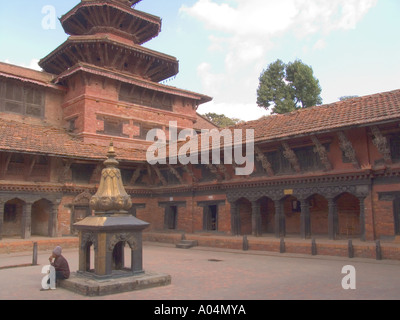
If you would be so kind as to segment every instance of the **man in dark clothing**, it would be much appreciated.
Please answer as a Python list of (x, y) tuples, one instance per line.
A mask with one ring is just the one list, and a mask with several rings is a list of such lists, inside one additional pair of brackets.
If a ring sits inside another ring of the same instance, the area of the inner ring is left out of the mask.
[(63, 280), (68, 279), (70, 275), (70, 271), (68, 263), (66, 259), (61, 255), (62, 249), (62, 248), (58, 246), (53, 250), (52, 254), (49, 258), (50, 264), (55, 268), (56, 274), (56, 280)]

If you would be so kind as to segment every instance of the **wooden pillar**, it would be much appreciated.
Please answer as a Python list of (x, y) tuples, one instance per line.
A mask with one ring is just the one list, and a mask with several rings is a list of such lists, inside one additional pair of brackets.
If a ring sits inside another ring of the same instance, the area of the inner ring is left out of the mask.
[(135, 248), (131, 249), (131, 270), (134, 275), (144, 274), (143, 265), (143, 253), (142, 238), (142, 234), (139, 235), (141, 236), (137, 236), (136, 239), (137, 243)]
[(97, 239), (98, 239), (97, 248), (95, 248), (95, 274), (99, 276), (108, 276), (112, 274), (112, 265), (113, 261), (112, 256), (112, 250), (108, 250), (107, 245), (108, 244), (107, 239), (107, 233), (101, 232), (100, 234), (99, 232)]
[(306, 239), (311, 236), (311, 224), (310, 219), (309, 204), (307, 200), (306, 199), (302, 199), (300, 200), (301, 206), (300, 225), (300, 232), (302, 239)]
[(29, 239), (31, 236), (31, 231), (32, 207), (32, 203), (25, 203), (24, 207), (23, 205), (22, 223), (21, 238), (24, 239)]
[(239, 207), (235, 202), (230, 203), (231, 210), (230, 208), (231, 214), (231, 231), (232, 235), (237, 236), (241, 235), (240, 234), (241, 229), (240, 222), (240, 216)]
[(49, 215), (49, 228), (48, 233), (49, 237), (55, 237), (57, 236), (57, 232), (58, 214), (58, 209), (59, 201), (57, 201), (52, 204), (52, 206), (51, 211)]
[(333, 198), (329, 198), (328, 201), (328, 206), (329, 210), (328, 215), (328, 235), (330, 240), (335, 240), (337, 235), (337, 208), (335, 200)]
[(278, 238), (285, 237), (286, 233), (285, 222), (285, 218), (281, 200), (276, 200), (274, 201), (275, 207), (275, 237)]
[(366, 240), (366, 236), (365, 217), (365, 205), (364, 203), (365, 197), (361, 197), (359, 198), (360, 204), (360, 222), (359, 220), (360, 227), (361, 241), (365, 242)]
[(259, 237), (262, 235), (261, 225), (261, 221), (260, 204), (258, 201), (252, 201), (252, 232), (254, 236)]
[(0, 200), (0, 240), (2, 240), (3, 229), (4, 219), (4, 202), (1, 202)]

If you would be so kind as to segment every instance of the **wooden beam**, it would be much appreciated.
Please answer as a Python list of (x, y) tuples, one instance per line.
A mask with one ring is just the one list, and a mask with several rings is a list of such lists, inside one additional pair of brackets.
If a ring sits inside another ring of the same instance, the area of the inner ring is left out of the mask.
[(272, 166), (267, 157), (259, 148), (260, 147), (255, 146), (256, 158), (256, 160), (260, 161), (265, 172), (270, 176), (274, 176), (274, 172), (272, 168)]
[(391, 155), (391, 151), (387, 138), (383, 136), (382, 132), (380, 130), (377, 126), (374, 126), (370, 128), (372, 133), (374, 137), (372, 140), (373, 143), (378, 150), (383, 156), (385, 161), (388, 165), (392, 163)]
[(162, 174), (157, 166), (153, 166), (154, 169), (160, 181), (162, 182), (163, 186), (167, 186), (168, 184), (168, 183), (164, 177), (163, 178)]
[(139, 178), (141, 174), (141, 170), (143, 169), (143, 165), (142, 165), (138, 167), (135, 171), (131, 179), (130, 183), (131, 185), (135, 185), (135, 184)]
[(88, 31), (86, 27), (80, 22), (78, 18), (75, 18), (71, 23), (72, 25), (72, 23), (80, 29), (78, 30), (82, 33), (80, 34), (85, 34), (86, 31)]
[(29, 166), (28, 165), (26, 176), (29, 177), (31, 176), (32, 172), (37, 160), (37, 156), (32, 156), (31, 159)]
[(284, 149), (283, 152), (284, 157), (288, 160), (297, 173), (301, 173), (301, 169), (298, 158), (297, 157), (293, 150), (291, 149), (287, 142), (283, 142), (282, 145)]
[(147, 164), (147, 172), (149, 179), (149, 183), (152, 185), (154, 185), (154, 179), (152, 173), (152, 169), (150, 165), (151, 164)]
[(183, 165), (183, 170), (188, 173), (191, 177), (194, 183), (196, 183), (200, 180), (194, 175), (194, 173), (188, 165), (184, 166)]
[(150, 58), (148, 62), (143, 70), (143, 76), (146, 76), (148, 72), (150, 69), (150, 68), (155, 61), (155, 58)]
[(105, 43), (104, 47), (104, 51), (103, 55), (104, 57), (104, 62), (106, 66), (109, 66), (109, 51), (108, 53), (109, 47), (107, 43)]
[(89, 47), (90, 45), (91, 44), (86, 44), (84, 45), (85, 55), (86, 58), (90, 64), (94, 64), (93, 61), (92, 57), (92, 53)]
[(230, 180), (231, 178), (231, 176), (227, 170), (226, 166), (223, 164), (218, 164), (220, 165), (216, 165), (216, 166), (220, 173), (224, 176), (225, 180)]
[(326, 149), (319, 140), (316, 136), (311, 136), (311, 138), (315, 146), (314, 151), (316, 153), (319, 155), (321, 161), (325, 167), (325, 168), (327, 171), (332, 170), (333, 167), (328, 157)]
[(352, 144), (351, 141), (349, 141), (347, 137), (343, 131), (340, 131), (336, 134), (338, 134), (339, 141), (339, 145), (341, 149), (344, 153), (347, 158), (351, 161), (354, 166), (358, 169), (360, 168), (360, 165), (356, 155), (356, 153)]
[(7, 153), (6, 160), (5, 158), (4, 168), (2, 168), (2, 176), (3, 176), (7, 173), (9, 165), (12, 155), (12, 153)]
[(222, 181), (223, 180), (221, 174), (219, 172), (217, 167), (212, 164), (207, 164), (206, 166), (216, 177), (218, 181)]
[(59, 173), (59, 182), (63, 183), (67, 182), (72, 181), (72, 175), (71, 166), (73, 162), (71, 159), (65, 159), (67, 160), (63, 160), (63, 167), (61, 171)]
[(171, 173), (178, 179), (181, 184), (184, 184), (184, 180), (183, 179), (179, 173), (174, 167), (169, 164), (168, 163), (168, 167)]

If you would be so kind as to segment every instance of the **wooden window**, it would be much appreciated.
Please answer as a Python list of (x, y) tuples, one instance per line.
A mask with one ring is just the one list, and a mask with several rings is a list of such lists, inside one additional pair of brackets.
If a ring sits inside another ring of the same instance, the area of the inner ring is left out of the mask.
[(288, 174), (293, 172), (293, 170), (291, 166), (289, 161), (284, 157), (283, 152), (280, 148), (280, 150), (266, 154), (271, 164), (273, 170), (275, 174)]
[(21, 86), (15, 85), (15, 84), (11, 82), (7, 82), (5, 85), (5, 98), (4, 107), (5, 111), (10, 112), (19, 113), (23, 114), (23, 102), (24, 104), (23, 87)]
[(392, 137), (390, 140), (390, 144), (392, 160), (396, 162), (400, 161), (400, 137), (396, 136), (398, 137)]
[(117, 120), (111, 120), (107, 119), (105, 120), (104, 121), (104, 132), (106, 135), (119, 136), (123, 136), (123, 123)]
[(76, 163), (71, 165), (72, 177), (73, 181), (79, 183), (84, 183), (89, 184), (94, 170), (95, 170), (96, 166), (97, 165), (87, 164), (80, 164)]
[(311, 146), (310, 147), (306, 147), (295, 150), (294, 150), (299, 161), (300, 166), (302, 171), (310, 171), (315, 170), (324, 169), (324, 167), (320, 159), (319, 155), (315, 152), (314, 153), (314, 148), (315, 147)]
[(42, 108), (43, 110), (42, 103), (42, 92), (38, 90), (31, 88), (25, 88), (26, 108), (26, 114), (29, 115), (37, 117), (41, 117), (42, 115)]
[(120, 88), (119, 96), (119, 100), (122, 101), (148, 107), (171, 111), (172, 109), (173, 100), (172, 96), (166, 93), (159, 92), (152, 90), (143, 88), (128, 84), (122, 84)]
[(97, 133), (111, 136), (124, 137), (128, 137), (130, 136), (124, 134), (123, 132), (124, 128), (124, 124), (129, 124), (129, 121), (121, 119), (109, 117), (105, 117), (100, 115), (96, 117), (99, 121), (103, 121), (103, 130), (98, 130)]
[(24, 86), (23, 84), (13, 81), (0, 81), (0, 110), (7, 112), (17, 113), (19, 114), (36, 117), (44, 117), (44, 93), (41, 89), (29, 86)]

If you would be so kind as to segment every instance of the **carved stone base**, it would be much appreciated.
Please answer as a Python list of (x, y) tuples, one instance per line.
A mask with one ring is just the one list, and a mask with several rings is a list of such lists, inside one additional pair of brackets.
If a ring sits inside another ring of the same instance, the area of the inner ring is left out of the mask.
[(72, 273), (69, 279), (67, 280), (60, 281), (58, 287), (71, 291), (84, 296), (89, 296), (93, 297), (98, 296), (105, 296), (119, 293), (142, 290), (156, 287), (167, 286), (171, 284), (171, 276), (166, 274), (147, 272), (142, 275), (112, 279), (102, 280), (98, 280), (75, 273)]

